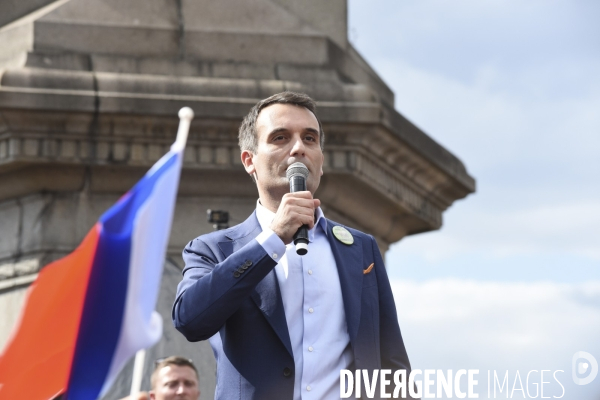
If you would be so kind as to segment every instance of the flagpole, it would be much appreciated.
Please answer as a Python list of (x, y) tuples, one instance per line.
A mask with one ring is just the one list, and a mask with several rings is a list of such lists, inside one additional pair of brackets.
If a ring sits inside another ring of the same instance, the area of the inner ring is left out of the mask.
[(141, 387), (144, 366), (146, 351), (144, 348), (136, 352), (133, 370), (131, 387), (130, 394), (131, 399), (136, 399), (140, 391)]
[[(192, 109), (188, 107), (184, 107), (179, 110), (178, 115), (180, 119), (176, 140), (171, 147), (171, 150), (177, 152), (182, 152), (185, 148), (191, 122), (194, 116), (194, 113)], [(136, 399), (141, 389), (141, 385), (143, 376), (146, 351), (144, 348), (136, 352), (132, 376), (130, 395), (131, 399)]]
[(194, 117), (194, 113), (192, 109), (188, 107), (184, 107), (179, 110), (178, 114), (180, 121), (176, 139), (175, 143), (172, 145), (171, 150), (176, 151), (183, 151), (186, 145), (189, 129), (191, 121)]

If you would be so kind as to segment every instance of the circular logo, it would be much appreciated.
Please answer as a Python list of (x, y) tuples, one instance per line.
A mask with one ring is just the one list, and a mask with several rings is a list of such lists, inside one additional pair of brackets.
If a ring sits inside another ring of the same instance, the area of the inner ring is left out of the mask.
[(347, 245), (352, 245), (354, 241), (352, 234), (346, 229), (344, 227), (340, 226), (337, 226), (333, 227), (332, 231), (335, 237), (341, 242)]
[(572, 362), (572, 375), (574, 382), (578, 385), (584, 385), (588, 384), (593, 381), (598, 373), (598, 363), (594, 356), (589, 353), (582, 351), (578, 351), (573, 355)]

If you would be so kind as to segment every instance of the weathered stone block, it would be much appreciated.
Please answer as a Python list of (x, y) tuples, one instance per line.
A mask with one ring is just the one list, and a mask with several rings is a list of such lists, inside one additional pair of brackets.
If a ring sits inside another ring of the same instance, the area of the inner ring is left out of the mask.
[(183, 159), (185, 163), (196, 163), (197, 161), (197, 150), (195, 146), (190, 146), (188, 145), (185, 150), (184, 153), (184, 157)]
[(161, 150), (161, 146), (159, 145), (152, 144), (148, 146), (148, 160), (154, 162), (158, 160), (163, 154)]
[(313, 84), (319, 82), (341, 82), (335, 70), (327, 68), (319, 68), (303, 66), (299, 66), (291, 64), (277, 64), (276, 69), (278, 78), (284, 80), (295, 81)]
[(59, 146), (57, 140), (47, 138), (43, 140), (42, 147), (42, 155), (46, 157), (53, 158), (57, 156), (58, 154), (58, 150)]
[[(241, 222), (247, 218), (253, 211), (256, 206), (256, 201), (259, 196), (255, 187), (251, 188), (249, 196), (227, 197), (229, 196), (212, 196), (208, 190), (206, 195), (196, 196), (181, 195), (178, 197), (169, 246), (170, 251), (172, 251), (176, 259), (181, 260), (181, 252), (186, 244), (191, 240), (199, 235), (211, 232), (213, 228), (211, 224), (207, 222), (206, 209), (219, 210), (224, 210), (230, 212), (230, 225), (232, 226)], [(195, 185), (201, 187), (205, 183), (200, 179), (195, 182)]]
[(267, 1), (255, 0), (251, 1), (237, 0), (222, 0), (217, 3), (207, 0), (200, 0), (196, 1), (183, 1), (183, 10), (186, 29), (191, 30), (205, 29), (214, 31), (218, 30), (248, 33), (258, 32), (278, 34), (293, 32), (304, 33), (314, 33), (318, 32), (297, 15), (273, 1)]
[(27, 291), (27, 286), (22, 286), (8, 291), (0, 291), (0, 315), (2, 315), (2, 324), (0, 324), (0, 348), (4, 348), (4, 346), (10, 337), (20, 316), (22, 307), (23, 306)]
[(119, 26), (140, 26), (162, 28), (177, 28), (177, 10), (175, 2), (168, 0), (130, 0), (125, 3), (118, 0), (78, 0), (68, 2), (49, 14), (41, 18), (40, 21), (57, 22), (69, 22), (87, 25), (100, 24)]
[[(52, 206), (54, 198), (52, 195), (41, 195), (37, 194), (24, 197), (19, 200), (20, 210), (20, 223), (19, 248), (22, 253), (27, 254), (33, 251), (40, 250), (43, 246), (46, 226), (49, 215), (49, 208)], [(60, 232), (52, 232), (51, 230), (50, 235), (60, 235)]]
[(49, 5), (56, 0), (31, 0), (27, 1), (17, 0), (3, 0), (0, 4), (0, 27), (4, 26), (15, 21), (25, 17), (30, 14), (35, 12), (41, 8)]
[(77, 155), (77, 143), (73, 140), (63, 140), (61, 141), (60, 150), (60, 157), (62, 158), (71, 159), (76, 157)]
[(12, 200), (0, 202), (0, 260), (6, 259), (14, 255), (20, 250), (19, 241), (22, 229), (20, 220), (21, 216), (21, 207), (18, 201)]
[(223, 147), (221, 146), (216, 148), (215, 155), (215, 163), (219, 165), (226, 165), (231, 163), (230, 152), (228, 147)]
[(97, 161), (98, 160), (106, 160), (109, 158), (110, 150), (110, 143), (104, 142), (98, 142), (96, 145), (96, 150), (95, 152)]
[(329, 154), (333, 154), (332, 155), (331, 159), (333, 168), (346, 168), (347, 166), (347, 156), (345, 151), (335, 151)]
[(11, 278), (15, 276), (15, 272), (14, 263), (7, 263), (5, 264), (0, 264), (0, 281), (5, 280), (9, 278)]
[(0, 159), (6, 158), (8, 155), (8, 141), (6, 140), (0, 140)]
[(68, 72), (59, 70), (40, 69), (34, 68), (24, 68), (17, 70), (10, 70), (3, 74), (1, 82), (3, 86), (51, 89), (74, 90), (93, 91), (95, 87), (94, 79), (93, 75), (85, 72), (73, 71)]
[(241, 152), (238, 147), (236, 147), (231, 149), (232, 153), (232, 160), (234, 165), (237, 166), (243, 167), (243, 164), (241, 160)]
[(25, 139), (23, 142), (23, 154), (27, 156), (34, 156), (38, 155), (39, 148), (39, 141), (34, 139)]
[(320, 35), (268, 34), (228, 32), (196, 31), (187, 31), (185, 37), (185, 48), (186, 56), (190, 59), (199, 59), (219, 61), (234, 60), (240, 62), (250, 62), (263, 64), (268, 63), (293, 63), (301, 65), (325, 65), (328, 60), (328, 52), (327, 39)]
[(27, 259), (14, 263), (14, 271), (16, 276), (36, 274), (40, 267), (38, 258), (30, 258), (32, 259)]
[[(179, 53), (178, 47), (179, 35), (177, 30), (154, 29), (143, 27), (127, 27), (75, 24), (63, 24), (49, 21), (45, 22), (40, 21), (35, 24), (34, 41), (36, 50), (54, 50), (84, 53), (93, 48), (95, 53), (106, 54), (113, 54), (143, 57), (161, 56), (177, 57)], [(125, 36), (129, 40), (122, 40)]]
[(82, 71), (88, 71), (92, 70), (95, 63), (90, 61), (94, 58), (83, 54), (74, 54), (70, 53), (64, 54), (38, 52), (40, 53), (33, 52), (27, 53), (27, 60), (25, 65), (28, 67), (49, 68), (59, 70)]
[(279, 4), (284, 8), (308, 24), (314, 29), (327, 35), (342, 48), (346, 47), (348, 43), (347, 38), (347, 0), (329, 0), (325, 2), (318, 0), (305, 0), (301, 2), (290, 0), (274, 0), (274, 2)]
[(256, 79), (265, 80), (272, 80), (277, 79), (273, 66), (261, 64), (255, 64), (247, 62), (218, 62), (209, 64), (210, 70), (204, 73), (203, 75), (224, 78)]
[(201, 146), (199, 149), (199, 159), (200, 163), (209, 164), (213, 162), (213, 154), (214, 152), (212, 147), (205, 146)]
[(128, 159), (129, 157), (128, 150), (128, 146), (126, 143), (116, 142), (117, 143), (113, 143), (112, 150), (113, 159), (117, 161), (123, 161)]
[(134, 161), (145, 161), (145, 158), (146, 148), (144, 145), (135, 143), (131, 145), (131, 160)]
[(20, 140), (15, 138), (10, 138), (9, 141), (8, 149), (9, 156), (19, 156), (21, 153), (21, 142)]

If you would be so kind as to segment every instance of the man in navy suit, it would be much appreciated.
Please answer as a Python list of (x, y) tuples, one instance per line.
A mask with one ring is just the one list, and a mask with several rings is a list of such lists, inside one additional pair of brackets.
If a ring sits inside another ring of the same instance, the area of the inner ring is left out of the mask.
[[(406, 370), (406, 377), (410, 372), (410, 366), (401, 335), (391, 289), (382, 258), (373, 237), (324, 218), (319, 199), (312, 198), (322, 177), (324, 133), (313, 100), (303, 94), (284, 92), (261, 101), (252, 108), (240, 127), (239, 140), (243, 165), (256, 184), (259, 194), (256, 211), (244, 222), (231, 228), (201, 236), (191, 241), (183, 251), (185, 266), (173, 309), (173, 324), (191, 341), (210, 340), (217, 363), (216, 399), (256, 399), (263, 400), (336, 399), (340, 397), (340, 370), (369, 370), (369, 377), (375, 369)], [(290, 193), (285, 170), (296, 161), (308, 167), (307, 191)], [(303, 223), (309, 227), (309, 249), (307, 255), (297, 256), (292, 240), (294, 234)]]

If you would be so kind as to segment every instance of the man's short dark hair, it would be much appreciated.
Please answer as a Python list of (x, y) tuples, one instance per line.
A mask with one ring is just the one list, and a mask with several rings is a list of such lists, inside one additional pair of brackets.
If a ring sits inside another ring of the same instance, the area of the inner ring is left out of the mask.
[(320, 121), (316, 112), (316, 102), (306, 94), (286, 91), (271, 96), (258, 102), (252, 108), (243, 120), (239, 130), (239, 146), (241, 151), (247, 150), (255, 154), (258, 145), (256, 123), (258, 116), (262, 109), (274, 104), (289, 104), (303, 107), (311, 111), (317, 120), (319, 125), (319, 141), (322, 150), (324, 145), (324, 132)]
[(191, 359), (178, 356), (171, 356), (162, 359), (156, 360), (154, 370), (151, 376), (151, 384), (152, 390), (154, 390), (158, 373), (161, 369), (167, 366), (172, 365), (181, 366), (185, 366), (189, 367), (194, 370), (196, 377), (199, 383), (199, 375), (197, 370)]

